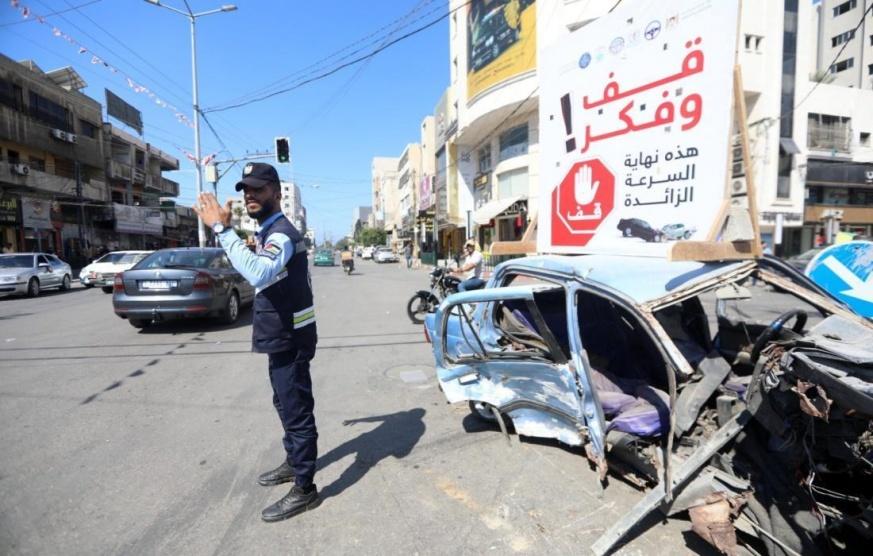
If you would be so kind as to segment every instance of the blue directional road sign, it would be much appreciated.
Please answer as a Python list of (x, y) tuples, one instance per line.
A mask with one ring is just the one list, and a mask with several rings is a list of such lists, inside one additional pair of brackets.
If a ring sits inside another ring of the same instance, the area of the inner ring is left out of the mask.
[(852, 241), (824, 249), (807, 266), (805, 274), (827, 291), (848, 305), (858, 314), (867, 318), (873, 318), (873, 241)]

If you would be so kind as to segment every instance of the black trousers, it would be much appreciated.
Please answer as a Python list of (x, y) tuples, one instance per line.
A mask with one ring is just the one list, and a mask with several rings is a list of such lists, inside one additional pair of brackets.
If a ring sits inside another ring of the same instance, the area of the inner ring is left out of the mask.
[(294, 471), (296, 485), (305, 488), (313, 484), (316, 467), (318, 437), (314, 415), (314, 403), (309, 365), (315, 350), (299, 350), (294, 350), (268, 354), (270, 379), (273, 390), (273, 402), (284, 430), (283, 442), (286, 453), (287, 461)]

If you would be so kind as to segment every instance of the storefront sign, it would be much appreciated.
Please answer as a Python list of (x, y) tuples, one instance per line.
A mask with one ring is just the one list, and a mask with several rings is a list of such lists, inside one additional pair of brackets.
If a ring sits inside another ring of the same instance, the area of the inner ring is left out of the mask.
[(139, 233), (155, 235), (162, 235), (163, 229), (163, 222), (162, 213), (160, 209), (156, 207), (149, 207), (131, 206), (114, 203), (115, 223), (115, 228), (117, 232), (128, 233)]
[(419, 190), (419, 203), (418, 210), (422, 211), (430, 209), (434, 205), (433, 182), (433, 176), (424, 175), (420, 181)]
[(855, 163), (831, 163), (813, 160), (809, 160), (807, 168), (806, 179), (807, 184), (815, 184), (820, 183), (824, 184), (853, 185), (873, 185), (873, 164)]
[(0, 224), (17, 224), (19, 221), (19, 203), (17, 198), (9, 196), (0, 196)]
[(583, 30), (567, 36), (540, 56), (541, 184), (538, 248), (540, 252), (624, 254), (665, 257), (669, 248), (667, 241), (676, 238), (704, 240), (720, 209), (724, 195), (731, 121), (732, 87), (738, 1), (701, 2), (697, 0), (651, 0), (646, 2), (624, 3)]
[(514, 216), (518, 215), (522, 213), (527, 212), (527, 200), (519, 200), (514, 203), (502, 213), (500, 215), (501, 217)]
[(43, 199), (22, 197), (22, 223), (25, 228), (44, 229), (52, 229), (51, 214), (51, 201)]
[(484, 173), (476, 176), (473, 181), (474, 187), (478, 188), (486, 186), (490, 183), (490, 173)]
[(775, 222), (777, 218), (780, 214), (784, 221), (797, 222), (803, 221), (803, 214), (799, 213), (775, 212), (765, 211), (760, 213), (760, 217), (762, 221), (771, 222)]

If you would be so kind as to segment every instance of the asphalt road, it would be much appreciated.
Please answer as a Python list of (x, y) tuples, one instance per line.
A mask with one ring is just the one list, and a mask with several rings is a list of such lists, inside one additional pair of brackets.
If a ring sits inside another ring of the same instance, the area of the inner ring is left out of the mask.
[[(260, 510), (286, 493), (288, 486), (258, 487), (256, 475), (282, 462), (281, 429), (272, 405), (265, 356), (249, 353), (250, 311), (231, 328), (197, 320), (138, 332), (112, 313), (110, 296), (92, 288), (0, 302), (0, 554), (253, 554), (272, 553), (317, 554), (581, 553), (641, 497), (637, 490), (613, 477), (604, 492), (581, 452), (551, 442), (505, 441), (499, 431), (469, 415), (466, 406), (448, 406), (437, 387), (429, 343), (405, 315), (405, 302), (414, 290), (427, 285), (426, 273), (358, 260), (358, 272), (348, 278), (338, 267), (312, 269), (320, 340), (312, 368), (320, 439), (318, 484), (325, 502), (316, 510), (273, 525), (260, 521)], [(626, 554), (677, 553), (707, 551), (684, 520), (651, 521), (620, 552)]]

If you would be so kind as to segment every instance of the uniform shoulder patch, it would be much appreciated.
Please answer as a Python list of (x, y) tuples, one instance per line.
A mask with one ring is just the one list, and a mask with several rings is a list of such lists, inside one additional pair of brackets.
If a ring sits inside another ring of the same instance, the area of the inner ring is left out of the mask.
[(266, 243), (261, 250), (260, 255), (265, 256), (271, 259), (276, 259), (280, 254), (282, 249), (280, 245), (272, 242)]

